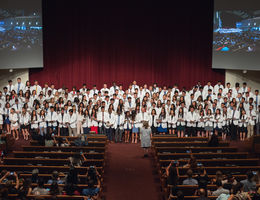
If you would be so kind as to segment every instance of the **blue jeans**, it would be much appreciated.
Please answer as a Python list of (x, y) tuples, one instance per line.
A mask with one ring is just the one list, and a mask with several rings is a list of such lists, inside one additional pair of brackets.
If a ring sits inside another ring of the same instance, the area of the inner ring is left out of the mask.
[(111, 128), (106, 128), (106, 135), (109, 141), (112, 141), (113, 139), (113, 129)]

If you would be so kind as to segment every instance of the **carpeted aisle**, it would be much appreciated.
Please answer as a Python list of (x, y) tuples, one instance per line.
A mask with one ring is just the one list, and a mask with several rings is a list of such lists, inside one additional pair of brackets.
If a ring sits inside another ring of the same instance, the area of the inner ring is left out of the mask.
[(160, 199), (160, 191), (159, 180), (157, 176), (153, 167), (153, 163), (151, 154), (148, 158), (143, 158), (143, 151), (139, 144), (108, 144), (108, 161), (105, 173), (105, 177), (104, 184), (106, 188), (104, 192), (106, 200), (144, 200), (142, 199), (156, 200)]

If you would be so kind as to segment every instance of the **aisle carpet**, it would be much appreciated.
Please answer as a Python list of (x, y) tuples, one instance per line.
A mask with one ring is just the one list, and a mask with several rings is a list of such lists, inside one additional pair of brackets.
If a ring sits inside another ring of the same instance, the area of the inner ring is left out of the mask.
[(105, 188), (104, 192), (106, 200), (145, 200), (143, 199), (156, 200), (160, 199), (160, 187), (159, 178), (156, 172), (151, 154), (150, 154), (148, 158), (143, 158), (143, 151), (139, 144), (109, 144), (107, 152), (108, 160), (107, 165), (105, 169), (105, 175), (104, 184)]

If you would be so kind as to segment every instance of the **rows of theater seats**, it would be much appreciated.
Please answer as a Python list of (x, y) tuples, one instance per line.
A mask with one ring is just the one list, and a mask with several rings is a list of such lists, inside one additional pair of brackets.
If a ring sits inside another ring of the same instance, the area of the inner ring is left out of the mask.
[[(246, 175), (247, 171), (258, 171), (260, 168), (258, 158), (252, 158), (248, 152), (239, 152), (237, 148), (230, 146), (229, 142), (221, 141), (217, 147), (209, 147), (208, 142), (208, 138), (196, 137), (177, 138), (173, 136), (167, 136), (163, 135), (159, 136), (153, 136), (152, 141), (152, 147), (154, 151), (155, 160), (157, 169), (160, 176), (161, 188), (163, 193), (164, 199), (176, 199), (177, 196), (170, 196), (171, 186), (167, 185), (165, 174), (166, 169), (173, 160), (178, 160), (179, 164), (179, 185), (177, 185), (178, 190), (182, 191), (185, 199), (196, 199), (200, 197), (194, 195), (199, 185), (181, 185), (182, 181), (187, 178), (186, 173), (188, 169), (184, 167), (190, 160), (191, 156), (196, 158), (197, 162), (201, 164), (206, 171), (210, 179), (214, 179), (217, 171), (221, 171), (225, 173), (231, 173), (238, 181), (246, 179)], [(212, 191), (216, 190), (217, 186), (210, 183), (206, 188)], [(216, 196), (208, 196), (209, 199), (216, 199)], [(196, 171), (194, 175), (195, 177)]]
[[(32, 177), (32, 171), (37, 168), (39, 172), (38, 177), (44, 180), (45, 183), (51, 178), (53, 171), (58, 171), (60, 178), (64, 178), (70, 169), (72, 160), (70, 158), (76, 159), (80, 157), (83, 152), (86, 158), (84, 166), (75, 166), (79, 173), (79, 179), (83, 179), (86, 178), (86, 173), (90, 166), (95, 166), (95, 167), (101, 176), (101, 185), (100, 192), (99, 196), (102, 197), (103, 193), (102, 192), (104, 169), (106, 158), (106, 148), (107, 140), (106, 136), (102, 135), (91, 135), (87, 137), (88, 145), (86, 146), (52, 146), (48, 147), (39, 145), (37, 141), (32, 140), (30, 145), (26, 146), (22, 146), (23, 150), (21, 151), (12, 151), (13, 156), (11, 158), (10, 156), (3, 158), (3, 162), (0, 166), (0, 171), (5, 170), (19, 173), (19, 178), (24, 178), (24, 179)], [(72, 195), (74, 196), (66, 195), (57, 195), (55, 199), (68, 199), (72, 200), (77, 199), (84, 199), (84, 196)], [(83, 189), (88, 187), (84, 184), (78, 184), (76, 188)], [(79, 138), (67, 136), (67, 140), (74, 141)], [(48, 199), (53, 198), (49, 195), (39, 196), (43, 199)], [(9, 197), (11, 199), (16, 199), (17, 195), (10, 194)], [(36, 197), (30, 194), (26, 199), (33, 199)], [(50, 184), (44, 184), (44, 188), (49, 188)], [(38, 184), (31, 184), (32, 188), (36, 187)], [(61, 184), (58, 186), (62, 187), (65, 185)], [(58, 135), (56, 139), (58, 140)]]

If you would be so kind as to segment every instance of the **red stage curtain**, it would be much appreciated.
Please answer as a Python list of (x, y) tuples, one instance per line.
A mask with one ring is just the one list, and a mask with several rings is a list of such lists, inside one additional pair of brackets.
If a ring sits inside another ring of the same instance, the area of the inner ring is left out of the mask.
[(110, 85), (113, 81), (126, 87), (134, 80), (139, 84), (156, 82), (160, 85), (172, 86), (175, 82), (181, 86), (190, 87), (200, 80), (203, 84), (210, 80), (213, 84), (218, 80), (224, 81), (224, 70), (211, 70), (212, 21), (213, 1), (173, 1), (167, 4), (163, 1), (145, 1), (141, 4), (133, 2), (126, 4), (103, 4), (99, 1), (81, 1), (77, 0), (71, 1), (63, 1), (43, 0), (44, 44), (44, 69), (30, 69), (30, 81), (32, 82), (36, 79), (42, 84), (46, 82), (54, 83), (56, 87), (66, 86), (70, 88), (74, 86), (80, 87), (85, 82), (90, 89), (94, 83), (100, 88), (104, 82)]

